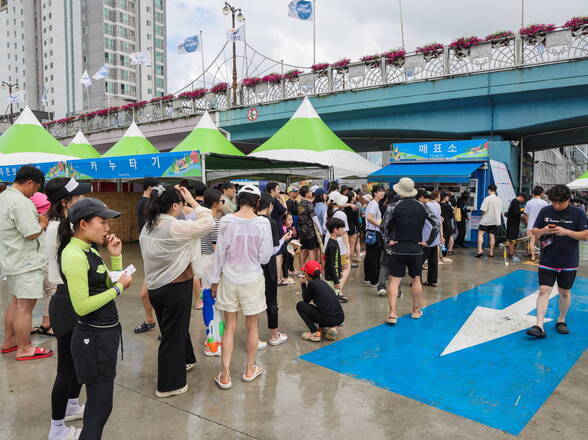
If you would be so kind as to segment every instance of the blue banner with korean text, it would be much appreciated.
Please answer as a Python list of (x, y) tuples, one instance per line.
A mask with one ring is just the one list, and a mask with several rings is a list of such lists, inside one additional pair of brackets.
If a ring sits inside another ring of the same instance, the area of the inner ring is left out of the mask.
[[(42, 170), (47, 180), (57, 177), (73, 177), (79, 180), (105, 180), (128, 179), (138, 179), (146, 177), (167, 177), (171, 178), (202, 177), (202, 171), (199, 151), (166, 153), (75, 160), (34, 164), (33, 165)], [(11, 166), (0, 166), (0, 181), (12, 182), (21, 165), (13, 165)]]
[(443, 141), (393, 144), (392, 151), (391, 162), (410, 160), (410, 161), (423, 160), (467, 160), (488, 158), (489, 142), (485, 139), (479, 140), (453, 141)]

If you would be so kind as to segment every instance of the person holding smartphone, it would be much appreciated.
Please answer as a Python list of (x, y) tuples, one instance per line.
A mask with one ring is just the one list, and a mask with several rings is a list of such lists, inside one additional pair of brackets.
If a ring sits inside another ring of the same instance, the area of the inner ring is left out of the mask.
[(556, 331), (561, 334), (569, 334), (569, 329), (566, 322), (566, 316), (571, 304), (571, 289), (574, 283), (579, 263), (579, 240), (588, 240), (588, 220), (584, 211), (570, 204), (571, 194), (570, 189), (565, 185), (555, 185), (546, 193), (552, 204), (543, 208), (539, 211), (531, 233), (540, 241), (541, 249), (538, 274), (540, 288), (537, 303), (537, 324), (526, 331), (527, 335), (537, 338), (545, 338), (544, 321), (549, 302), (550, 293), (556, 282), (559, 290), (559, 315), (555, 325)]

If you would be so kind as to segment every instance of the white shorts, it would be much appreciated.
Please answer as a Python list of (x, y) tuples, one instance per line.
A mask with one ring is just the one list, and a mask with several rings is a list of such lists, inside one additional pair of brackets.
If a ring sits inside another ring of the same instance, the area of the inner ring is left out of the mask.
[(18, 299), (39, 299), (43, 298), (44, 292), (44, 280), (45, 274), (43, 268), (41, 268), (15, 275), (7, 275), (7, 282), (10, 293)]
[(223, 275), (220, 280), (216, 298), (216, 306), (219, 310), (229, 312), (236, 312), (241, 311), (246, 316), (258, 315), (266, 310), (265, 285), (265, 280), (262, 273), (254, 282), (247, 284), (235, 284), (227, 280)]

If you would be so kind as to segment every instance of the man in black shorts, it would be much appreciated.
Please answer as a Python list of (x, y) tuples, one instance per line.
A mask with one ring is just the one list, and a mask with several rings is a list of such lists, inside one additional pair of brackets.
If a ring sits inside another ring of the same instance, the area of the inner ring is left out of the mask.
[(539, 338), (545, 338), (544, 320), (553, 286), (557, 282), (559, 293), (559, 315), (555, 327), (558, 333), (568, 334), (569, 330), (566, 323), (566, 316), (571, 303), (571, 289), (574, 283), (579, 262), (579, 240), (588, 240), (588, 220), (584, 211), (570, 204), (571, 193), (567, 185), (556, 185), (547, 192), (551, 205), (541, 208), (531, 232), (540, 242), (541, 249), (538, 275), (540, 288), (537, 303), (537, 324), (527, 331), (527, 335)]
[[(408, 269), (409, 275), (412, 279), (411, 291), (413, 304), (411, 317), (415, 319), (421, 318), (423, 313), (421, 307), (422, 285), (420, 279), (422, 268), (423, 247), (431, 244), (439, 232), (436, 220), (433, 214), (429, 213), (422, 204), (415, 199), (417, 192), (412, 179), (404, 177), (392, 188), (400, 198), (388, 207), (382, 221), (381, 231), (386, 243), (382, 263), (389, 269), (390, 279), (388, 287), (388, 296), (390, 311), (386, 321), (390, 324), (396, 324), (397, 320), (396, 304), (400, 284)], [(427, 242), (422, 241), (423, 229), (427, 220), (431, 224), (431, 229)]]

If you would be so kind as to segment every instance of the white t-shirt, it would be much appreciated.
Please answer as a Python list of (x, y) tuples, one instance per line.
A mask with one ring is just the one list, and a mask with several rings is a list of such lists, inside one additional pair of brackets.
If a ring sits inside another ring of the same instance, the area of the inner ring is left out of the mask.
[[(333, 214), (333, 218), (337, 218), (343, 221), (345, 225), (344, 229), (347, 233), (349, 230), (348, 223), (346, 214), (342, 210), (338, 210)], [(347, 255), (348, 251), (345, 242), (345, 236), (336, 238), (339, 245), (341, 255)], [(325, 235), (324, 244), (326, 248), (330, 235), (328, 231)]]
[(58, 233), (59, 221), (51, 220), (48, 224), (45, 234), (46, 238), (46, 249), (48, 256), (48, 281), (54, 284), (59, 285), (64, 284), (59, 271), (59, 266), (57, 258), (58, 242)]
[(375, 221), (381, 221), (382, 217), (378, 201), (373, 200), (369, 202), (366, 208), (365, 213), (366, 230), (379, 231), (379, 227), (372, 224), (368, 219), (368, 215), (371, 214)]
[(548, 206), (547, 202), (540, 198), (533, 198), (526, 203), (524, 213), (528, 216), (527, 231), (533, 229), (537, 216), (540, 211), (543, 207)]
[(484, 212), (480, 221), (480, 225), (487, 226), (500, 226), (502, 218), (502, 202), (498, 196), (493, 194), (486, 197), (483, 201), (482, 205), (480, 209)]

